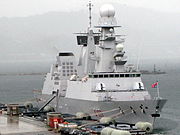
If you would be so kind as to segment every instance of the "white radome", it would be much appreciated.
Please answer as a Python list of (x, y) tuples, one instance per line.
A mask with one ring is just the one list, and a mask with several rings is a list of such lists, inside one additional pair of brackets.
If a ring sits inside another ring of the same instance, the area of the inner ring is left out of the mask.
[(112, 28), (108, 30), (110, 31), (109, 32), (113, 33), (114, 31)]
[(105, 5), (101, 6), (100, 11), (100, 16), (103, 17), (114, 17), (115, 13), (115, 11), (114, 7), (110, 4), (103, 4)]
[(124, 46), (123, 44), (119, 44), (117, 45), (116, 46), (116, 51), (121, 52), (123, 50)]

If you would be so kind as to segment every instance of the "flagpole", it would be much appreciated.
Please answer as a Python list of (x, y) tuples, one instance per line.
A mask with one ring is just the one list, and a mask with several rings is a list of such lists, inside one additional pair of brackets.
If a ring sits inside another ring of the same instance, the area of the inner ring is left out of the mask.
[(159, 100), (160, 97), (159, 86), (159, 82), (157, 80), (158, 85), (157, 83), (157, 96)]

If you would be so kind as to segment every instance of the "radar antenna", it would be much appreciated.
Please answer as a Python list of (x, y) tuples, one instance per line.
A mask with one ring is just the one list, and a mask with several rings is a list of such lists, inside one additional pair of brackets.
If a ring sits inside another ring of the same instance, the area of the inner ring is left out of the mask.
[(91, 28), (92, 24), (92, 5), (93, 7), (91, 0), (90, 0), (88, 5), (87, 5), (89, 8), (89, 28)]

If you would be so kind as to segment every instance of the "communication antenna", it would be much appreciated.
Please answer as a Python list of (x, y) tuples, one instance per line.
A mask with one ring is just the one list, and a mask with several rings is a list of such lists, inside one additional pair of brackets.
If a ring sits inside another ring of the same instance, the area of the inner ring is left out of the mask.
[(91, 0), (90, 0), (88, 5), (87, 5), (89, 8), (89, 28), (91, 28), (92, 24), (92, 5), (93, 7)]

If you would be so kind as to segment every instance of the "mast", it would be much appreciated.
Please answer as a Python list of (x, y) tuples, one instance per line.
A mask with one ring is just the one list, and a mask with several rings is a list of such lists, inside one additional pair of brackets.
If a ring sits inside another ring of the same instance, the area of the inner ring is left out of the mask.
[(92, 6), (93, 6), (91, 2), (91, 0), (90, 0), (88, 5), (87, 5), (89, 8), (89, 27), (87, 28), (91, 28), (92, 26)]
[(89, 13), (89, 21), (87, 31), (87, 33), (78, 33), (81, 34), (77, 36), (78, 45), (82, 45), (81, 54), (80, 52), (79, 64), (77, 65), (82, 66), (79, 68), (81, 68), (83, 76), (90, 72), (94, 72), (95, 64), (95, 42), (94, 33), (92, 27), (92, 6), (93, 6), (91, 2), (91, 0), (90, 0), (88, 4), (87, 5)]
[(98, 72), (122, 72), (125, 70), (124, 65), (127, 62), (125, 57), (124, 56), (125, 52), (123, 50), (123, 44), (120, 44), (124, 42), (122, 39), (118, 40), (116, 35), (115, 32), (115, 28), (121, 26), (118, 26), (116, 21), (115, 14), (115, 10), (113, 6), (109, 4), (104, 4), (100, 9), (100, 17), (99, 21), (98, 26), (94, 26), (97, 28), (100, 28), (101, 33), (100, 36), (100, 42), (98, 46), (96, 46), (96, 60), (95, 71)]

